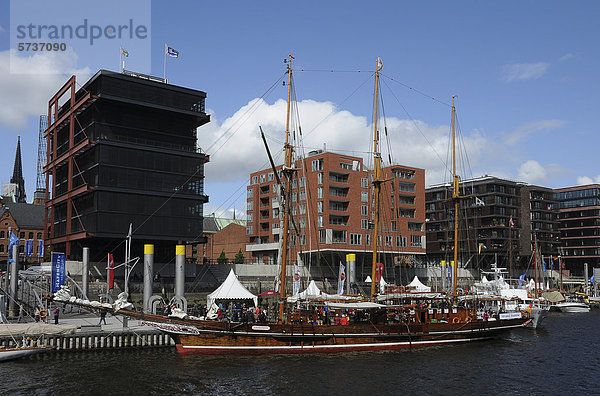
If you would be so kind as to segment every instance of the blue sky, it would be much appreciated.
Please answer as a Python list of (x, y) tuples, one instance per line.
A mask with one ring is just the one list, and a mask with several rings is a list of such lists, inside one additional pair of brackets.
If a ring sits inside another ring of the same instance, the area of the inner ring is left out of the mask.
[[(272, 150), (278, 151), (283, 135), (286, 88), (279, 81), (286, 67), (281, 61), (291, 52), (294, 56), (295, 82), (305, 150), (327, 144), (328, 149), (362, 155), (368, 148), (373, 86), (369, 71), (374, 69), (377, 56), (384, 62), (383, 94), (394, 162), (427, 169), (427, 184), (443, 181), (449, 127), (451, 95), (457, 95), (457, 110), (469, 166), (460, 172), (465, 178), (489, 174), (551, 187), (561, 187), (600, 181), (600, 171), (595, 161), (598, 143), (596, 109), (600, 107), (600, 56), (598, 47), (600, 2), (528, 1), (485, 2), (473, 1), (378, 2), (376, 6), (358, 1), (253, 2), (237, 1), (132, 1), (121, 7), (99, 6), (92, 10), (92, 2), (52, 2), (65, 11), (65, 20), (76, 25), (84, 15), (104, 21), (132, 18), (147, 22), (150, 34), (147, 40), (107, 40), (96, 46), (75, 45), (72, 52), (47, 59), (19, 54), (21, 67), (36, 71), (27, 77), (9, 72), (11, 17), (9, 0), (0, 0), (0, 133), (2, 145), (0, 184), (10, 181), (17, 135), (22, 134), (24, 169), (29, 199), (33, 197), (36, 174), (38, 114), (45, 112), (48, 99), (73, 72), (81, 84), (100, 68), (117, 70), (120, 44), (129, 51), (126, 67), (159, 76), (163, 74), (163, 48), (165, 42), (180, 52), (179, 59), (167, 58), (167, 73), (170, 83), (207, 91), (207, 106), (214, 121), (198, 130), (199, 145), (211, 154), (205, 187), (211, 201), (205, 211), (244, 211), (247, 174), (265, 167), (266, 159), (257, 128), (263, 125)], [(31, 7), (31, 18), (46, 23), (58, 23), (57, 17)], [(279, 84), (262, 100), (258, 100), (275, 81)], [(68, 3), (89, 8), (68, 11)], [(300, 70), (336, 70), (331, 73)]]

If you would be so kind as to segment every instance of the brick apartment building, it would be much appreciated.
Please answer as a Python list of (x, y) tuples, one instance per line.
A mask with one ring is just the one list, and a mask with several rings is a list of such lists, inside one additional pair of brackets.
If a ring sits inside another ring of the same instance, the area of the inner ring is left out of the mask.
[(228, 263), (232, 262), (240, 250), (244, 256), (244, 262), (252, 262), (252, 257), (250, 253), (246, 251), (246, 246), (248, 242), (248, 237), (246, 231), (246, 221), (237, 219), (218, 218), (213, 215), (206, 215), (203, 220), (203, 235), (206, 239), (206, 243), (198, 244), (188, 245), (186, 251), (186, 257), (188, 261), (200, 264), (216, 264), (219, 256), (224, 252)]
[[(8, 248), (10, 239), (9, 228), (19, 239), (19, 263), (24, 263), (29, 264), (38, 263), (44, 258), (39, 256), (39, 247), (40, 243), (43, 239), (43, 234), (44, 224), (43, 220), (44, 210), (44, 205), (37, 205), (25, 203), (13, 202), (10, 198), (4, 197), (0, 199), (0, 263), (8, 263)], [(28, 258), (25, 249), (28, 240), (32, 241), (32, 253)]]
[[(292, 180), (291, 193), (291, 213), (295, 225), (292, 229), (290, 240), (292, 251), (290, 261), (294, 263), (299, 255), (305, 266), (310, 265), (315, 279), (337, 277), (338, 263), (346, 261), (346, 253), (356, 253), (357, 281), (362, 280), (371, 273), (374, 214), (372, 171), (366, 170), (362, 158), (318, 150), (309, 153), (307, 157), (296, 161), (297, 177)], [(388, 278), (393, 278), (395, 269), (402, 264), (411, 265), (424, 259), (425, 249), (424, 170), (398, 165), (382, 169), (382, 178), (388, 180), (382, 185), (381, 192), (379, 261), (383, 263)], [(250, 241), (246, 248), (251, 254), (254, 262), (276, 264), (280, 235), (280, 210), (277, 194), (278, 185), (273, 170), (268, 169), (250, 174), (250, 184), (247, 188), (247, 233)]]

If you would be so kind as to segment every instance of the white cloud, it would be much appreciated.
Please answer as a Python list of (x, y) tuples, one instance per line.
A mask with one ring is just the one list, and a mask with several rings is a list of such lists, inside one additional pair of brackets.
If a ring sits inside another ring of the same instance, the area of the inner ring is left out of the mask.
[[(90, 74), (89, 68), (76, 69), (78, 55), (70, 50), (59, 53), (50, 52), (38, 53), (28, 57), (20, 57), (14, 50), (0, 51), (0, 123), (15, 129), (22, 129), (26, 124), (28, 116), (37, 116), (47, 113), (48, 101), (57, 90), (64, 84), (68, 77), (74, 74), (77, 76), (78, 81), (86, 81)], [(15, 70), (20, 70), (28, 74), (19, 74), (11, 73), (11, 68)]]
[(518, 169), (518, 180), (532, 184), (541, 185), (547, 185), (550, 176), (557, 178), (569, 172), (559, 164), (549, 164), (543, 165), (534, 160), (528, 160), (522, 163)]
[(600, 184), (600, 175), (598, 175), (593, 178), (588, 176), (578, 176), (577, 179), (577, 185), (599, 184)]
[(515, 145), (521, 140), (525, 139), (529, 137), (535, 133), (541, 131), (546, 131), (562, 127), (567, 123), (562, 120), (540, 120), (538, 121), (531, 122), (518, 127), (516, 130), (508, 134), (508, 135), (505, 139), (506, 143), (510, 145)]
[(3, 26), (0, 25), (0, 32), (2, 32), (6, 29), (4, 29)]
[(519, 167), (518, 172), (518, 176), (519, 180), (527, 182), (533, 184), (537, 184), (542, 183), (546, 180), (547, 176), (547, 171), (541, 164), (534, 160), (528, 160)]
[(577, 57), (578, 56), (572, 53), (568, 53), (559, 58), (560, 63), (561, 62), (566, 61)]
[[(284, 139), (286, 104), (282, 99), (270, 105), (261, 99), (254, 99), (226, 120), (220, 120), (213, 115), (211, 122), (198, 130), (200, 145), (212, 157), (205, 169), (207, 186), (217, 183), (237, 181), (247, 182), (250, 173), (269, 167), (268, 159), (260, 136), (259, 125), (263, 129), (276, 164), (283, 163), (282, 148)], [(335, 107), (334, 103), (305, 100), (298, 104), (304, 140), (305, 153), (315, 149), (322, 149), (325, 143), (328, 151), (340, 152), (364, 158), (368, 167), (373, 162), (369, 154), (371, 143), (371, 126), (366, 117), (353, 114)], [(387, 127), (394, 163), (426, 169), (426, 184), (438, 183), (448, 179), (444, 163), (447, 159), (449, 126), (431, 126), (424, 122), (404, 120), (392, 117), (387, 119)], [(499, 157), (497, 145), (478, 132), (462, 138), (469, 158), (469, 165), (481, 168), (481, 160)], [(384, 161), (388, 164), (388, 146), (382, 133), (382, 152)], [(297, 152), (300, 156), (302, 149), (298, 148)]]
[(540, 62), (538, 63), (533, 63), (527, 64), (523, 63), (519, 64), (519, 63), (505, 65), (503, 68), (503, 77), (506, 82), (519, 81), (534, 79), (538, 79), (542, 77), (547, 71), (550, 65), (549, 63)]

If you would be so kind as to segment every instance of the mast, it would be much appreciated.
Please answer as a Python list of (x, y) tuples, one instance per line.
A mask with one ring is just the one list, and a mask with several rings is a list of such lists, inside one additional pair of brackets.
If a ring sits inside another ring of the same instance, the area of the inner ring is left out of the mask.
[(538, 235), (534, 234), (534, 248), (535, 276), (535, 298), (539, 297), (538, 296), (538, 267), (537, 248), (537, 236)]
[(293, 56), (290, 53), (287, 61), (288, 89), (286, 123), (286, 135), (284, 148), (285, 156), (285, 162), (283, 168), (283, 173), (286, 183), (284, 191), (285, 195), (283, 201), (284, 220), (283, 225), (282, 247), (281, 258), (280, 293), (278, 319), (281, 324), (283, 317), (286, 296), (285, 289), (286, 275), (287, 247), (289, 224), (290, 217), (289, 212), (289, 206), (291, 202), (291, 180), (293, 171), (292, 166), (292, 157), (293, 149), (290, 143), (290, 112), (292, 80), (292, 68), (291, 68)]
[(377, 58), (375, 76), (375, 92), (374, 97), (375, 101), (374, 116), (373, 146), (374, 166), (374, 178), (373, 182), (374, 190), (375, 215), (374, 224), (373, 241), (372, 264), (371, 287), (371, 299), (375, 301), (377, 294), (376, 285), (377, 257), (378, 237), (379, 215), (379, 200), (381, 180), (381, 156), (378, 150), (378, 146), (379, 136), (377, 127), (378, 117), (378, 104), (379, 98), (378, 94), (379, 84), (379, 72), (383, 66), (380, 58)]
[(453, 174), (453, 192), (452, 196), (454, 204), (454, 248), (453, 257), (454, 261), (453, 272), (453, 296), (457, 296), (458, 252), (458, 218), (459, 200), (460, 196), (459, 191), (459, 178), (456, 171), (456, 165), (455, 120), (455, 107), (454, 103), (455, 95), (452, 98), (452, 130)]

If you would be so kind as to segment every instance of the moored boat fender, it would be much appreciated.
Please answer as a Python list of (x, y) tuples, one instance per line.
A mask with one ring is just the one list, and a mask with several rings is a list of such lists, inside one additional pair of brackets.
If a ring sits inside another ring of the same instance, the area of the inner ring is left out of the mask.
[(39, 313), (39, 315), (41, 319), (45, 319), (46, 318), (48, 314), (47, 310), (41, 310)]

